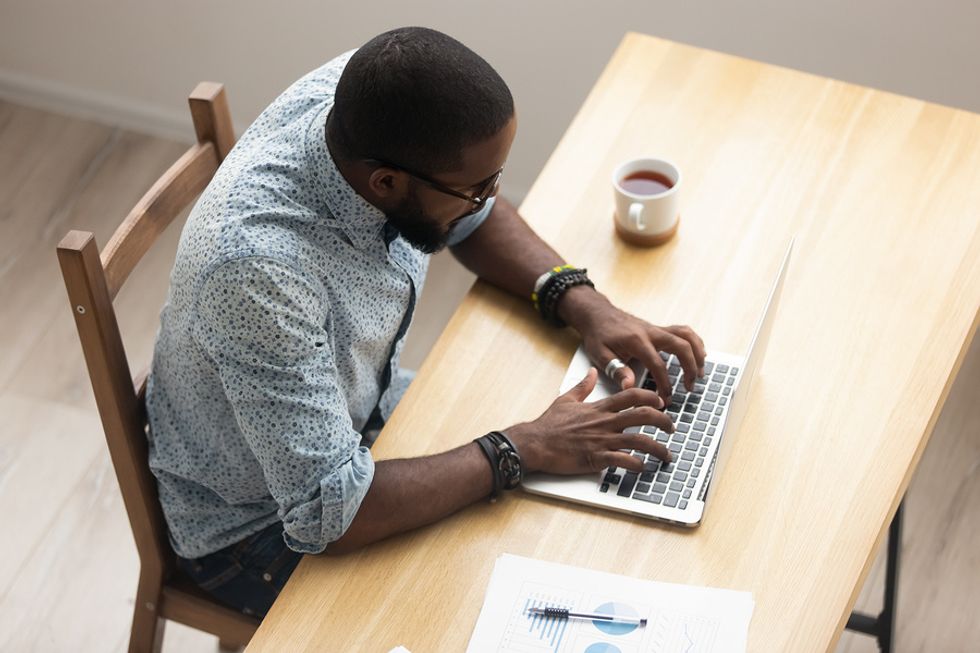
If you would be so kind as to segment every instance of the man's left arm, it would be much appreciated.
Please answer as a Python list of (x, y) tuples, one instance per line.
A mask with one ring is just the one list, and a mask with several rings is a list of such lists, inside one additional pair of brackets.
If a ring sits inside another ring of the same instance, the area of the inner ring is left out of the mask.
[[(577, 286), (567, 290), (558, 305), (558, 316), (581, 335), (584, 346), (592, 361), (602, 369), (615, 357), (625, 361), (636, 359), (651, 371), (665, 404), (669, 403), (671, 394), (665, 365), (657, 352), (663, 350), (678, 356), (690, 391), (695, 377), (702, 377), (705, 351), (703, 342), (691, 328), (680, 325), (657, 327), (617, 308), (602, 294), (587, 286)], [(464, 266), (491, 284), (529, 301), (535, 282), (541, 274), (566, 262), (527, 225), (514, 206), (498, 195), (489, 216), (473, 233), (451, 248), (452, 253)], [(620, 372), (619, 381), (624, 389), (635, 385), (632, 371), (628, 367)]]

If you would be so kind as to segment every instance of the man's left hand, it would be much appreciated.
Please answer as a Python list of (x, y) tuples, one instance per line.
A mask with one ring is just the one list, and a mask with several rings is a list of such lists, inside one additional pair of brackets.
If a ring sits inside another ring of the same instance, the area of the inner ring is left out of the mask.
[[(669, 405), (672, 392), (665, 364), (658, 352), (663, 351), (676, 355), (684, 372), (683, 378), (688, 391), (693, 390), (694, 380), (703, 376), (705, 349), (702, 339), (688, 326), (676, 325), (663, 327), (655, 326), (616, 307), (603, 295), (586, 286), (577, 286), (567, 291), (559, 305), (559, 314), (565, 322), (577, 330), (582, 338), (583, 346), (591, 361), (602, 371), (616, 357), (625, 364), (635, 358), (648, 369), (665, 404)], [(632, 388), (638, 382), (631, 368), (627, 366), (615, 373), (622, 389)]]

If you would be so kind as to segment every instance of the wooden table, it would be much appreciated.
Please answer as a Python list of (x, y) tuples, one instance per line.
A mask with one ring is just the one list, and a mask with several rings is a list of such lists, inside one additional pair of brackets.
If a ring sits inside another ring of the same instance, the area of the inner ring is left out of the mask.
[[(656, 323), (693, 324), (711, 349), (744, 352), (789, 237), (796, 234), (796, 246), (769, 348), (734, 452), (720, 479), (702, 527), (689, 531), (516, 492), (494, 505), (478, 504), (442, 522), (341, 558), (306, 557), (250, 644), (248, 651), (386, 650), (401, 643), (415, 652), (464, 650), (478, 615), (494, 560), (505, 552), (659, 580), (749, 590), (757, 602), (748, 637), (751, 651), (824, 651), (833, 649), (926, 443), (978, 323), (980, 300), (980, 117), (974, 114), (641, 35), (628, 33), (520, 209), (534, 228), (573, 263), (587, 266), (598, 287), (624, 307)], [(542, 326), (529, 305), (478, 282), (459, 308), (374, 448), (376, 459), (416, 456), (445, 450), (491, 430), (535, 417), (552, 401), (576, 343), (573, 335)], [(659, 249), (637, 250), (619, 242), (612, 232), (610, 173), (624, 159), (648, 154), (673, 159), (683, 171), (683, 218), (677, 238)]]

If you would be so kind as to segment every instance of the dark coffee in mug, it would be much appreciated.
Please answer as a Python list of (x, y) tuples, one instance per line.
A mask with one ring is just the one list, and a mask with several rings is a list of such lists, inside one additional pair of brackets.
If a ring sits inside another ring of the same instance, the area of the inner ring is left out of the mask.
[(668, 177), (662, 173), (651, 171), (638, 171), (630, 174), (623, 178), (619, 183), (622, 189), (633, 194), (643, 196), (650, 196), (657, 195), (666, 191), (673, 187), (673, 181)]

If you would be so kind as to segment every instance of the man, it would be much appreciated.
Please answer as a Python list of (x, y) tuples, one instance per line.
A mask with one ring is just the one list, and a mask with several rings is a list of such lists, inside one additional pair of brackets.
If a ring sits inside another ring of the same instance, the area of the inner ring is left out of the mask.
[[(688, 327), (655, 327), (617, 309), (593, 288), (582, 270), (560, 268), (564, 261), (532, 232), (512, 205), (495, 195), (517, 126), (513, 100), (505, 83), (483, 59), (449, 36), (423, 28), (404, 28), (382, 34), (297, 81), (269, 106), (244, 134), (194, 208), (183, 233), (161, 322), (147, 397), (150, 426), (150, 460), (180, 567), (215, 597), (249, 614), (264, 615), (303, 553), (341, 553), (433, 521), (516, 484), (524, 472), (579, 474), (614, 466), (637, 470), (638, 462), (620, 449), (639, 449), (667, 459), (668, 450), (648, 437), (622, 431), (645, 423), (673, 429), (662, 409), (670, 394), (658, 349), (678, 354), (689, 380), (701, 375), (704, 344)], [(397, 362), (426, 272), (427, 254), (447, 246), (464, 265), (490, 283), (527, 299), (533, 293), (544, 318), (576, 328), (594, 362), (618, 377), (624, 391), (596, 403), (584, 403), (596, 381), (596, 369), (533, 422), (514, 425), (447, 452), (414, 459), (373, 462), (370, 439), (390, 415), (408, 382)], [(634, 387), (633, 373), (620, 362), (636, 358), (653, 371), (664, 396)]]

